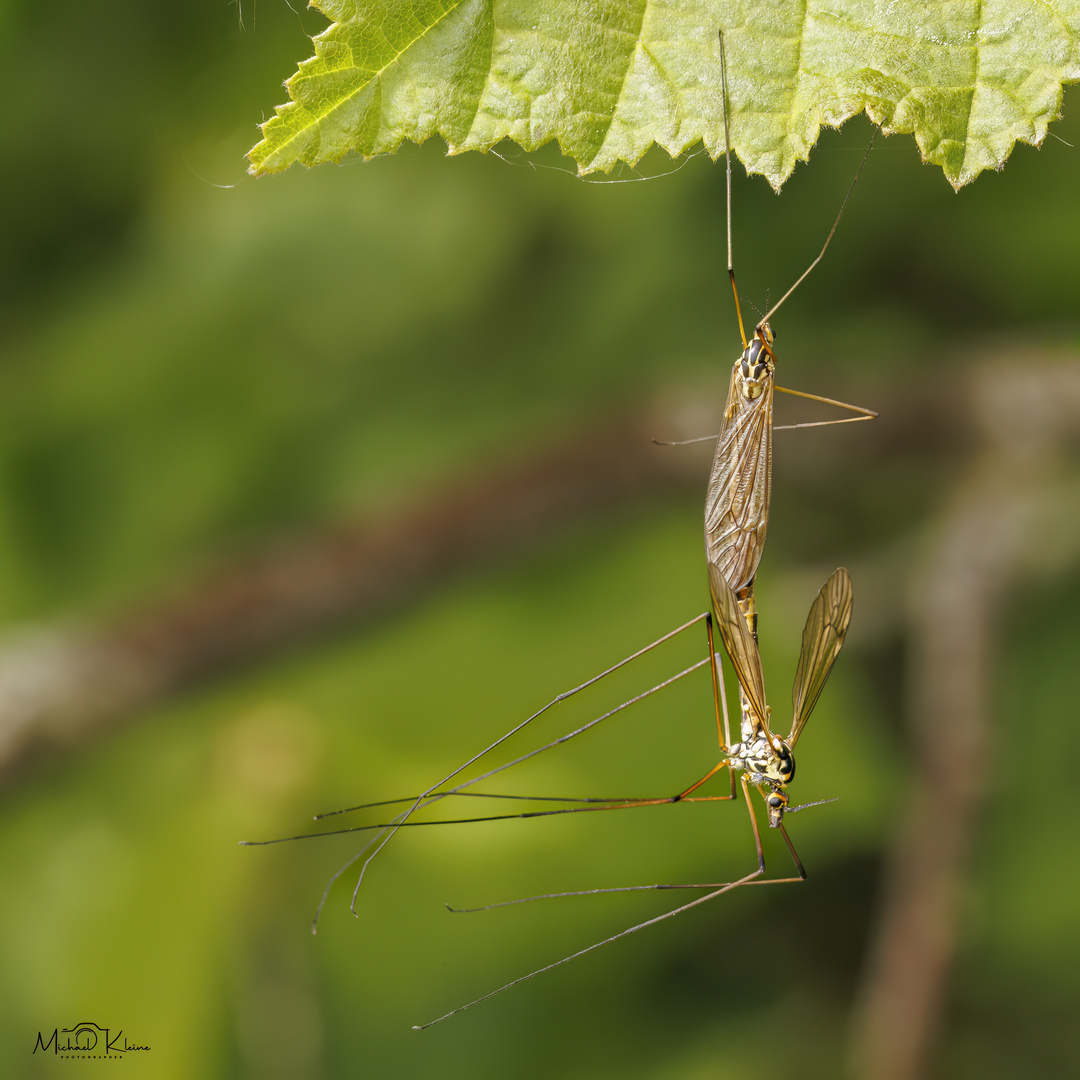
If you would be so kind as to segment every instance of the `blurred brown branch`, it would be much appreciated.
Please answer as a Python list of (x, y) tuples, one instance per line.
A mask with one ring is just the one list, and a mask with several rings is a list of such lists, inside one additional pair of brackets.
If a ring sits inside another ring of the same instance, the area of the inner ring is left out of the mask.
[(854, 1074), (860, 1080), (915, 1080), (926, 1075), (935, 1036), (941, 1024), (948, 976), (963, 905), (968, 858), (977, 826), (992, 724), (993, 659), (1003, 599), (1040, 535), (1036, 527), (1052, 494), (1065, 440), (1080, 428), (1080, 363), (1061, 363), (1041, 351), (1019, 352), (975, 369), (964, 400), (983, 442), (936, 526), (927, 556), (912, 578), (907, 706), (915, 772), (884, 877), (881, 906), (857, 1010), (853, 1044)]
[[(8, 773), (31, 752), (68, 746), (186, 688), (244, 664), (255, 663), (343, 622), (360, 623), (394, 610), (455, 573), (534, 548), (573, 522), (682, 485), (703, 488), (712, 446), (665, 448), (652, 443), (653, 436), (677, 438), (699, 435), (717, 424), (722, 396), (695, 392), (672, 394), (665, 403), (590, 429), (522, 460), (425, 495), (407, 508), (380, 519), (349, 522), (242, 557), (107, 626), (55, 625), (27, 631), (0, 642), (0, 773)], [(940, 407), (941, 396), (880, 388), (871, 396), (889, 402), (888, 416), (860, 428), (860, 446), (873, 456), (938, 445), (955, 429)], [(847, 470), (866, 470), (866, 457), (846, 453), (822, 462), (821, 474), (833, 482)], [(815, 456), (803, 452), (802, 465)]]
[[(109, 625), (81, 627), (62, 625), (40, 628), (0, 641), (0, 773), (8, 772), (31, 751), (72, 744), (190, 686), (246, 663), (254, 663), (345, 621), (356, 624), (396, 609), (452, 574), (534, 548), (571, 523), (641, 498), (655, 497), (679, 485), (703, 489), (712, 447), (656, 447), (652, 437), (684, 438), (703, 434), (718, 424), (722, 387), (714, 393), (673, 392), (658, 406), (596, 426), (525, 459), (421, 496), (415, 504), (381, 519), (350, 522), (236, 560)], [(869, 396), (889, 401), (888, 416), (860, 428), (859, 445), (880, 456), (906, 449), (939, 446), (952, 429), (936, 395), (879, 387)], [(846, 453), (823, 464), (822, 476), (866, 468), (866, 458)]]
[(369, 619), (401, 605), (451, 573), (536, 546), (569, 521), (694, 478), (693, 456), (655, 446), (649, 439), (656, 429), (640, 415), (593, 430), (528, 459), (425, 496), (414, 505), (380, 520), (350, 523), (241, 559), (108, 627), (80, 630), (61, 627), (38, 630), (0, 646), (0, 769), (7, 768), (33, 746), (68, 743), (213, 674), (251, 662), (345, 620)]

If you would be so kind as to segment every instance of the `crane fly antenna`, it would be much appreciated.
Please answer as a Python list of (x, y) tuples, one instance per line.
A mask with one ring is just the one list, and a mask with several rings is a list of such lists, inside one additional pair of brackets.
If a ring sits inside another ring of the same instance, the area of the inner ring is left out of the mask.
[[(755, 530), (732, 522), (747, 506), (756, 507), (760, 517), (767, 517), (769, 480), (771, 473), (772, 395), (774, 390), (792, 393), (774, 385), (775, 366), (762, 373), (763, 356), (774, 366), (778, 360), (772, 346), (775, 334), (768, 322), (824, 256), (867, 161), (877, 133), (876, 128), (819, 254), (774, 306), (770, 304), (770, 294), (767, 290), (764, 313), (748, 298), (759, 317), (748, 343), (734, 269), (733, 248), (731, 140), (731, 106), (723, 29), (718, 32), (723, 113), (726, 198), (726, 231), (728, 270), (743, 351), (733, 373), (710, 480), (706, 505), (706, 527), (710, 559), (723, 558), (722, 548), (740, 563), (736, 573), (734, 563), (728, 567), (739, 579), (738, 588), (750, 586), (764, 538), (764, 525)], [(870, 410), (821, 397), (794, 392), (859, 414), (861, 420), (878, 415)], [(710, 435), (699, 439), (651, 440), (659, 446), (683, 446), (714, 440)], [(782, 429), (825, 426), (853, 419), (777, 426)], [(764, 417), (760, 423), (747, 403), (756, 401)], [(734, 500), (731, 492), (750, 492)], [(740, 542), (737, 537), (758, 538)]]
[(808, 808), (827, 804), (839, 801), (839, 796), (817, 800), (793, 806), (788, 806), (785, 810), (785, 814), (794, 813)]
[[(767, 317), (773, 316), (776, 312), (820, 262), (824, 255), (833, 237), (871, 151), (877, 132), (875, 128), (858, 169), (845, 196), (839, 211), (820, 252), (807, 268), (774, 306), (767, 310)], [(761, 329), (767, 318), (762, 318), (755, 328), (755, 332)]]

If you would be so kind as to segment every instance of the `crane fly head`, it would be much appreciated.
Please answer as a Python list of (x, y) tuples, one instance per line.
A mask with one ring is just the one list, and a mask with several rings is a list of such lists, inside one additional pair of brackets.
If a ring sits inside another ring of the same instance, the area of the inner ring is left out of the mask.
[(739, 362), (739, 371), (742, 391), (745, 397), (752, 400), (760, 396), (764, 389), (766, 380), (772, 377), (774, 365), (770, 346), (774, 339), (774, 335), (768, 323), (763, 321), (756, 330), (754, 336), (744, 350)]
[(774, 789), (766, 796), (765, 800), (768, 812), (769, 826), (773, 828), (778, 828), (782, 825), (783, 815), (788, 806), (788, 797), (785, 792)]
[(778, 828), (782, 824), (784, 812), (788, 809), (789, 803), (788, 796), (783, 789), (793, 780), (795, 773), (795, 763), (793, 755), (786, 742), (778, 739), (779, 747), (774, 747), (775, 757), (766, 773), (771, 787), (765, 798), (770, 828)]

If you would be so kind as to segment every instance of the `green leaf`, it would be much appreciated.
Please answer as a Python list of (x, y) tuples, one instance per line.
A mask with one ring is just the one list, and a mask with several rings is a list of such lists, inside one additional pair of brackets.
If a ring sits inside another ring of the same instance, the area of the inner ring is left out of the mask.
[(715, 159), (725, 147), (718, 28), (723, 28), (729, 77), (731, 145), (751, 173), (761, 173), (778, 189), (799, 160), (806, 160), (822, 126), (836, 126), (863, 110), (887, 133), (914, 133), (925, 161), (940, 165), (955, 188), (969, 182), (985, 168), (1000, 168), (1017, 140), (1039, 145), (1059, 113), (1064, 82), (1080, 80), (1080, 0), (830, 0), (827, 5), (811, 0), (490, 0), (314, 0), (334, 24), (314, 39), (315, 53), (286, 84), (293, 99), (262, 127), (264, 138), (249, 154), (254, 175), (340, 159), (352, 151), (371, 158), (439, 134), (453, 153), (489, 149), (508, 138), (530, 152), (553, 140), (584, 174), (638, 161), (654, 143), (676, 156), (701, 142)]

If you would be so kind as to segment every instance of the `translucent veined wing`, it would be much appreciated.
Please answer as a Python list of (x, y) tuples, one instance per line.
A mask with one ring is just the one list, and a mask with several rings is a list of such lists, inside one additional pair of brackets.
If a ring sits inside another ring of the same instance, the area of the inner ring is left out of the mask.
[(748, 399), (739, 391), (739, 370), (737, 362), (734, 370), (707, 491), (705, 510), (705, 534), (708, 562), (719, 567), (727, 586), (736, 591), (748, 585), (753, 579), (764, 548), (771, 489), (773, 392), (773, 377), (766, 378), (759, 397)]
[(760, 727), (768, 734), (767, 714), (763, 672), (758, 646), (740, 610), (735, 596), (715, 564), (710, 563), (708, 568), (714, 615), (718, 629), (737, 676), (741, 688)]
[(844, 641), (852, 611), (852, 589), (849, 574), (845, 568), (838, 568), (825, 583), (812, 604), (803, 633), (800, 655), (793, 687), (793, 721), (791, 732), (786, 741), (793, 747), (816, 704)]

